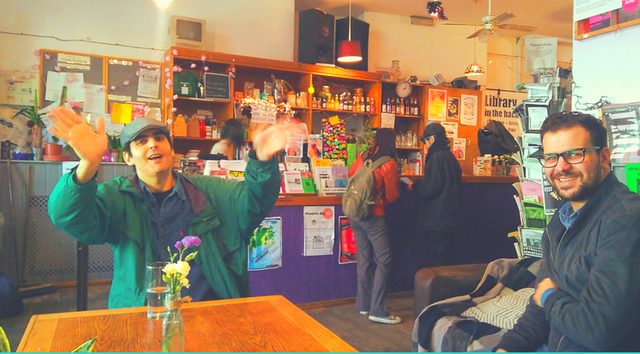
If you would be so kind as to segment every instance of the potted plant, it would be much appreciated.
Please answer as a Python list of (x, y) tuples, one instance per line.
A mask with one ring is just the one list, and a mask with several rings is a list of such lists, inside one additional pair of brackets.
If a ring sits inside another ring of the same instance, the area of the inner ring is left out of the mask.
[(121, 146), (119, 136), (117, 135), (108, 135), (109, 147), (111, 155), (111, 162), (116, 162), (120, 161)]
[(44, 125), (42, 118), (46, 113), (39, 113), (39, 102), (37, 88), (34, 92), (34, 101), (33, 106), (28, 106), (21, 109), (12, 117), (14, 118), (18, 116), (25, 116), (28, 120), (26, 125), (30, 128), (32, 140), (31, 145), (34, 150), (34, 153), (36, 156), (41, 155), (42, 143), (42, 132)]

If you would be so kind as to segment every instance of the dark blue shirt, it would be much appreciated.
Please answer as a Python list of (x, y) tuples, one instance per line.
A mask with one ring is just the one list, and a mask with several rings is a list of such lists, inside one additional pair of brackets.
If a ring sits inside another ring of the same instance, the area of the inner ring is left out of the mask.
[[(177, 250), (174, 246), (178, 240), (188, 235), (188, 222), (193, 216), (193, 211), (188, 197), (185, 192), (183, 185), (183, 177), (179, 174), (174, 172), (174, 176), (176, 183), (159, 205), (155, 194), (149, 191), (145, 184), (140, 180), (139, 181), (144, 196), (150, 206), (152, 225), (154, 232), (151, 238), (152, 243), (153, 254), (156, 261), (169, 261), (168, 246), (174, 254)], [(182, 288), (182, 296), (191, 296), (194, 301), (217, 299), (200, 269), (195, 260), (190, 262), (191, 270), (188, 276), (190, 288)]]
[(570, 202), (565, 202), (561, 207), (559, 211), (558, 216), (561, 222), (565, 227), (568, 230), (578, 217), (580, 213), (580, 209), (574, 211)]

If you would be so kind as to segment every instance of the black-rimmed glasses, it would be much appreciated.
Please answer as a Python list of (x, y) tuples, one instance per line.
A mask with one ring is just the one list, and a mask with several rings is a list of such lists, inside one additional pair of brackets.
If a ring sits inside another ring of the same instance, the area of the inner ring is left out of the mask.
[(539, 155), (537, 158), (542, 166), (546, 168), (551, 168), (556, 166), (558, 162), (560, 155), (568, 164), (579, 164), (583, 162), (585, 158), (586, 153), (593, 151), (597, 151), (601, 149), (601, 147), (595, 146), (589, 147), (572, 149), (561, 153), (550, 153)]

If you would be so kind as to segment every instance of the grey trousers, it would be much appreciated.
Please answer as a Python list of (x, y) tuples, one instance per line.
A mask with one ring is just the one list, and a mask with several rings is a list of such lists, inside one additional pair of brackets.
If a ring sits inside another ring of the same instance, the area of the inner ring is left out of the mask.
[(351, 220), (351, 226), (355, 235), (357, 250), (357, 286), (356, 307), (357, 311), (369, 311), (370, 315), (374, 316), (385, 317), (389, 315), (386, 308), (388, 291), (387, 286), (390, 268), (391, 258), (391, 252), (388, 239), (385, 218), (373, 215), (364, 220)]

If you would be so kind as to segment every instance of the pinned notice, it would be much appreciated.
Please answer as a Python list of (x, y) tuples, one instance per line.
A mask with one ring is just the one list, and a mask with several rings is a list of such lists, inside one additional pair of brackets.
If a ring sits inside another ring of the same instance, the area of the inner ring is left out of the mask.
[(112, 105), (111, 115), (111, 119), (113, 123), (126, 124), (132, 121), (133, 106), (131, 104), (114, 102)]

